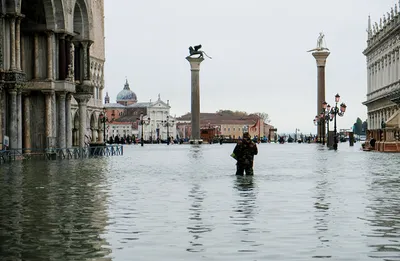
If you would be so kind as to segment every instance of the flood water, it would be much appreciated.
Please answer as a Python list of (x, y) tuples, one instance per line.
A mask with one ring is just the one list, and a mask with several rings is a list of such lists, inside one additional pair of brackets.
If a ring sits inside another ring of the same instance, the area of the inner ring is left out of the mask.
[(195, 146), (189, 145), (166, 145), (124, 146), (125, 156), (79, 160), (16, 162), (0, 165), (0, 261), (27, 260), (111, 260), (116, 261), (129, 260), (142, 261), (169, 260), (310, 260), (315, 258), (334, 260), (400, 260), (400, 154), (389, 154), (360, 151), (358, 143), (353, 148), (343, 143), (336, 152), (316, 144), (259, 144), (259, 155), (255, 157), (254, 177), (235, 177), (235, 160), (229, 156), (233, 149), (233, 144)]

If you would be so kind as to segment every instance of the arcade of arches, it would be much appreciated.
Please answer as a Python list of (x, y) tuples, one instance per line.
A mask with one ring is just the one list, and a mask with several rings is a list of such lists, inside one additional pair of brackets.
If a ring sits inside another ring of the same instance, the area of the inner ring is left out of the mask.
[[(95, 0), (0, 0), (0, 32), (2, 40), (0, 44), (0, 150), (4, 147), (2, 143), (5, 136), (9, 137), (9, 148), (14, 149), (27, 148), (23, 152), (50, 147), (67, 148), (74, 146), (84, 147), (88, 142), (102, 142), (102, 127), (98, 120), (102, 105), (103, 78), (104, 56), (96, 57), (91, 54), (94, 41), (104, 41), (104, 26), (93, 25), (92, 20), (104, 25), (103, 1)], [(93, 53), (105, 53), (101, 49)], [(95, 44), (96, 48), (105, 44)]]

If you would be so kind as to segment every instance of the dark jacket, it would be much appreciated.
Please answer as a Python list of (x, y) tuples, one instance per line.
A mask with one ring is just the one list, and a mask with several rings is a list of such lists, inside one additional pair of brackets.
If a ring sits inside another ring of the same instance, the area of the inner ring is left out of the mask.
[(253, 166), (254, 156), (258, 154), (258, 152), (257, 145), (248, 138), (244, 138), (240, 141), (239, 141), (235, 147), (233, 152), (237, 161), (237, 164), (243, 166), (247, 167), (251, 167)]

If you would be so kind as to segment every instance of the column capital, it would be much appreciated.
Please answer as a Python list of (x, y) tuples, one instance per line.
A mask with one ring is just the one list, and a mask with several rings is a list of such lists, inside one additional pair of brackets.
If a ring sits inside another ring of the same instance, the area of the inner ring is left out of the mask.
[(204, 58), (194, 58), (189, 56), (185, 58), (189, 61), (191, 68), (191, 70), (200, 70), (200, 65), (203, 60), (204, 62)]
[(48, 30), (46, 31), (45, 32), (48, 37), (51, 37), (55, 34), (54, 31), (50, 30)]
[(330, 52), (324, 51), (316, 51), (318, 52), (313, 52), (312, 54), (316, 60), (318, 68), (319, 67), (325, 67), (326, 63), (326, 60), (330, 54)]
[(8, 90), (9, 94), (14, 95), (18, 94), (17, 93), (17, 89), (10, 89)]
[(63, 91), (59, 91), (61, 92), (56, 92), (57, 96), (59, 96), (59, 98), (64, 99), (66, 98), (67, 94), (67, 92)]
[(74, 97), (80, 105), (84, 104), (88, 104), (87, 103), (91, 97), (91, 95), (85, 94), (75, 94)]
[(43, 93), (46, 95), (54, 95), (55, 91), (53, 90), (42, 90), (42, 94)]

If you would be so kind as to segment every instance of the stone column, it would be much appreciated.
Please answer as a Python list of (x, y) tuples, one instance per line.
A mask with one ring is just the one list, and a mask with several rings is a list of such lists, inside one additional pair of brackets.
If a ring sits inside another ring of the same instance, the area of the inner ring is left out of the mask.
[(47, 34), (47, 80), (53, 80), (53, 37), (54, 33), (52, 31), (48, 31)]
[[(22, 149), (22, 108), (22, 101), (21, 92), (20, 88), (17, 92), (17, 120), (18, 136), (17, 134), (18, 140), (18, 148), (21, 149)], [(20, 152), (22, 153), (23, 151), (21, 150)]]
[(75, 59), (75, 46), (73, 42), (70, 42), (69, 54), (68, 52), (67, 55), (69, 55), (70, 62), (68, 66), (68, 77), (71, 82), (74, 82), (75, 80), (75, 71), (74, 65)]
[(185, 58), (189, 61), (191, 68), (191, 123), (192, 133), (190, 143), (193, 144), (202, 143), (200, 136), (200, 81), (199, 79), (200, 65), (204, 58), (193, 58), (189, 56)]
[(66, 148), (66, 93), (64, 92), (58, 92), (59, 101), (58, 116), (59, 122), (58, 126), (59, 128), (58, 137), (59, 135), (58, 144), (59, 148)]
[(371, 80), (370, 82), (371, 76), (371, 69), (369, 66), (367, 69), (367, 93), (370, 93), (371, 91)]
[(9, 131), (10, 135), (9, 139), (10, 143), (10, 148), (15, 150), (18, 146), (18, 124), (17, 119), (18, 115), (17, 110), (17, 90), (12, 88), (9, 92), (11, 96), (10, 99), (10, 116)]
[[(323, 111), (322, 105), (325, 100), (325, 69), (326, 61), (327, 59), (330, 54), (330, 52), (324, 51), (316, 51), (312, 53), (312, 54), (316, 60), (317, 66), (318, 75), (317, 78), (318, 83), (317, 90), (317, 114), (315, 115), (321, 115), (319, 114)], [(321, 129), (318, 125), (317, 129), (318, 137), (321, 140), (322, 137), (325, 136), (325, 128), (326, 128), (325, 124), (324, 124)]]
[(61, 80), (65, 80), (66, 78), (66, 56), (65, 39), (65, 35), (60, 35), (59, 44), (59, 79)]
[(53, 119), (52, 114), (53, 116), (52, 107), (52, 96), (54, 95), (54, 91), (44, 91), (45, 97), (45, 130), (46, 144), (48, 147), (55, 144), (51, 144), (48, 142), (53, 142), (48, 138), (52, 138), (53, 132), (52, 128), (53, 124)]
[(71, 93), (68, 93), (66, 96), (65, 112), (66, 112), (65, 118), (66, 124), (66, 146), (67, 148), (71, 148), (72, 146), (72, 130), (71, 111), (71, 101), (72, 97)]
[(35, 79), (39, 79), (39, 45), (39, 39), (38, 34), (35, 33), (34, 36), (34, 60), (33, 77)]
[[(0, 150), (4, 149), (3, 148), (3, 114), (5, 110), (4, 111), (3, 104), (3, 99), (2, 101), (3, 94), (2, 96), (3, 90), (1, 86), (0, 87)], [(2, 19), (1, 17), (0, 19)]]
[[(16, 23), (16, 19), (15, 17), (11, 17), (10, 20), (10, 37), (11, 43), (10, 41), (11, 49), (11, 55), (10, 66), (10, 70), (16, 70), (16, 48), (15, 50), (16, 44), (16, 37), (15, 33), (16, 33), (15, 27)], [(11, 145), (11, 140), (10, 143)]]
[(89, 85), (91, 85), (90, 78), (91, 80), (90, 71), (90, 47), (92, 43), (91, 41), (84, 41), (82, 42), (83, 50), (83, 62), (84, 84)]
[(25, 45), (23, 37), (22, 36), (21, 45), (21, 49), (20, 53), (21, 57), (21, 70), (24, 71), (25, 67)]
[(78, 101), (79, 109), (79, 147), (83, 148), (84, 146), (85, 148), (85, 138), (87, 127), (86, 115), (87, 109), (87, 103), (90, 99), (90, 95), (82, 94), (74, 96), (77, 101)]
[(30, 111), (31, 111), (30, 106), (30, 98), (29, 93), (24, 93), (24, 147), (27, 148), (29, 149), (27, 150), (24, 152), (28, 153), (32, 151), (28, 150), (31, 148), (32, 148), (31, 131), (31, 127), (30, 122), (31, 122)]
[(16, 57), (16, 69), (20, 71), (21, 71), (21, 38), (20, 31), (21, 17), (18, 17), (16, 20), (16, 39), (15, 43)]

